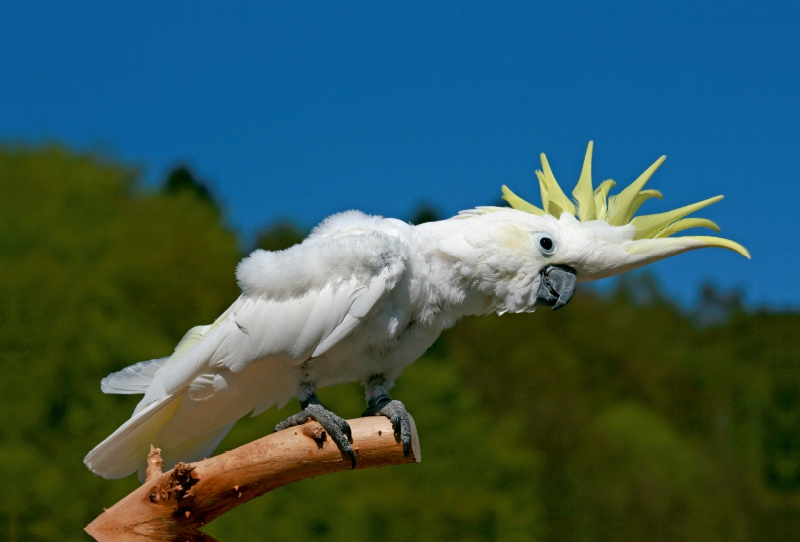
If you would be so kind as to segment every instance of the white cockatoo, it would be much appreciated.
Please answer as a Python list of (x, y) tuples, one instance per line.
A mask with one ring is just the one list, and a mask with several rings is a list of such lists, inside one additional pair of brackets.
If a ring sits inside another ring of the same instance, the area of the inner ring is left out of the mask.
[(659, 159), (619, 195), (607, 196), (615, 181), (607, 180), (594, 190), (591, 179), (591, 141), (572, 200), (563, 193), (542, 153), (542, 171), (537, 171), (543, 208), (534, 207), (503, 186), (503, 197), (512, 207), (478, 207), (449, 219), (417, 225), (351, 211), (331, 216), (315, 228), (303, 243), (279, 252), (257, 250), (241, 261), (235, 273), (243, 293), (213, 324), (191, 328), (169, 357), (137, 363), (105, 378), (100, 385), (104, 393), (145, 394), (131, 418), (88, 454), (84, 461), (93, 472), (107, 478), (122, 478), (136, 471), (143, 477), (150, 444), (161, 447), (165, 467), (209, 456), (239, 418), (298, 398), (303, 410), (276, 426), (276, 431), (316, 419), (355, 465), (349, 425), (319, 402), (316, 395), (318, 387), (359, 380), (366, 387), (367, 415), (389, 416), (407, 455), (410, 448), (410, 419), (402, 402), (390, 398), (388, 392), (405, 368), (427, 350), (441, 333), (466, 315), (530, 312), (540, 305), (562, 308), (574, 294), (576, 282), (605, 278), (693, 249), (722, 246), (749, 258), (748, 250), (732, 240), (703, 236), (670, 237), (681, 230), (698, 227), (720, 230), (711, 220), (684, 217), (721, 199), (722, 195), (664, 213), (634, 217), (642, 202), (661, 193), (643, 187), (665, 158)]

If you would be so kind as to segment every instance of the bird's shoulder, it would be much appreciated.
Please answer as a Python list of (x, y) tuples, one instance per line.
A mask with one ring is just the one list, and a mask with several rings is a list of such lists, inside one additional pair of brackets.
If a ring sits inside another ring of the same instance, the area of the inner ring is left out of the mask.
[(409, 241), (413, 227), (396, 220), (366, 215), (355, 210), (331, 216), (317, 226), (303, 242), (285, 250), (276, 252), (257, 250), (241, 261), (236, 270), (237, 281), (244, 295), (277, 301), (300, 297), (329, 288), (337, 288), (347, 283), (354, 283), (359, 287), (365, 286), (374, 278), (381, 275), (385, 276), (387, 286), (391, 288), (403, 273), (410, 251)]

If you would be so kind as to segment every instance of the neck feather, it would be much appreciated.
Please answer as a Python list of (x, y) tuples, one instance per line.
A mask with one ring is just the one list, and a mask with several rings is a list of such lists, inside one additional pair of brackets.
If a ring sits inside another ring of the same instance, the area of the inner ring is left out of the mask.
[(436, 276), (434, 281), (442, 292), (445, 303), (464, 314), (487, 314), (493, 312), (531, 312), (534, 308), (541, 263), (530, 255), (533, 246), (530, 234), (517, 223), (499, 212), (465, 218), (458, 217), (444, 221), (420, 225), (418, 229), (421, 237), (425, 239), (423, 246), (432, 271)]

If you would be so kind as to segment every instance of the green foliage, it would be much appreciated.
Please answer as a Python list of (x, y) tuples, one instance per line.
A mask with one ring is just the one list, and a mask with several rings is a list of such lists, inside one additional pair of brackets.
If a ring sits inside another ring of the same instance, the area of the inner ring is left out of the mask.
[[(692, 319), (675, 309), (646, 275), (633, 275), (607, 297), (580, 291), (568, 308), (555, 312), (466, 319), (439, 339), (426, 356), (408, 368), (392, 393), (407, 404), (419, 427), (424, 461), (417, 465), (340, 473), (288, 485), (232, 511), (205, 528), (221, 540), (539, 540), (791, 540), (800, 532), (800, 361), (800, 314), (746, 313), (736, 298), (705, 289), (702, 308)], [(82, 527), (137, 485), (135, 478), (110, 482), (94, 476), (81, 464), (85, 453), (127, 419), (139, 397), (102, 395), (100, 378), (135, 361), (166, 355), (189, 327), (212, 321), (237, 295), (233, 272), (238, 258), (237, 239), (221, 222), (221, 213), (190, 184), (177, 180), (157, 194), (141, 189), (137, 171), (99, 157), (73, 154), (58, 147), (0, 147), (0, 346), (3, 376), (0, 385), (0, 475), (9, 490), (0, 493), (0, 538), (8, 540), (86, 540)], [(294, 401), (284, 409), (241, 420), (219, 448), (230, 449), (268, 433), (277, 421), (300, 408)], [(364, 409), (362, 389), (352, 384), (320, 390), (321, 400), (345, 417), (355, 417)], [(265, 231), (258, 240), (261, 247), (277, 251), (302, 240), (303, 232), (285, 221)]]
[(212, 195), (205, 183), (198, 181), (190, 169), (184, 166), (178, 166), (171, 170), (166, 179), (162, 188), (162, 192), (166, 194), (178, 194), (185, 193), (194, 195), (197, 199), (206, 203), (212, 206), (217, 206)]
[(257, 238), (257, 247), (269, 251), (277, 251), (284, 250), (302, 242), (306, 234), (292, 223), (287, 221), (279, 221), (260, 232)]
[(0, 504), (0, 538), (26, 540), (85, 539), (79, 530), (100, 511), (135, 486), (133, 479), (111, 484), (90, 474), (82, 464), (82, 456), (130, 415), (136, 396), (104, 396), (98, 392), (100, 378), (138, 360), (167, 355), (186, 329), (199, 321), (211, 321), (238, 295), (232, 273), (239, 256), (235, 235), (220, 226), (216, 211), (187, 193), (168, 197), (138, 192), (135, 171), (91, 156), (74, 155), (55, 147), (40, 149), (8, 148), (0, 150), (0, 205), (2, 308), (3, 383), (0, 415), (11, 423), (2, 423), (2, 479), (12, 482), (13, 491), (3, 492)]
[(550, 540), (763, 540), (798, 531), (799, 495), (792, 485), (800, 457), (794, 430), (797, 426), (797, 380), (787, 380), (787, 373), (799, 374), (800, 318), (793, 314), (748, 314), (736, 311), (729, 322), (701, 330), (663, 299), (652, 279), (633, 275), (607, 298), (585, 294), (576, 297), (565, 311), (466, 320), (445, 335), (455, 350), (450, 356), (497, 420), (511, 413), (525, 417), (527, 445), (538, 449), (546, 459), (539, 480)]

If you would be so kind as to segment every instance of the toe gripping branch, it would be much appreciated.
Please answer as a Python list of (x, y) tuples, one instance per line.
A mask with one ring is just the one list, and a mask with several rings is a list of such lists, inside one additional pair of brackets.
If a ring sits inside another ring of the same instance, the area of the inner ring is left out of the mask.
[(368, 407), (361, 416), (385, 416), (391, 421), (394, 430), (395, 436), (403, 445), (404, 456), (409, 457), (411, 450), (411, 426), (410, 417), (403, 403), (397, 400), (393, 400), (387, 394), (368, 400)]
[(342, 453), (351, 459), (351, 471), (356, 465), (356, 456), (351, 444), (353, 440), (351, 428), (347, 422), (332, 412), (319, 401), (316, 395), (310, 395), (307, 399), (301, 402), (302, 411), (277, 424), (275, 428), (275, 432), (291, 427), (302, 425), (311, 420), (318, 422), (328, 434)]

